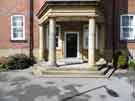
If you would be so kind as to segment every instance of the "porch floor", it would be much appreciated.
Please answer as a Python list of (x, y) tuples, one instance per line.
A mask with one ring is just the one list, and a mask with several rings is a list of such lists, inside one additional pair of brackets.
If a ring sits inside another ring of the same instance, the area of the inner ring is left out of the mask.
[[(58, 59), (57, 62), (57, 67), (55, 67), (61, 69), (59, 68), (63, 69), (61, 68), (75, 69), (84, 69), (85, 67), (85, 69), (89, 68), (93, 68), (94, 67), (90, 67), (87, 62), (88, 61), (81, 60), (83, 59), (73, 58), (68, 58), (64, 59)], [(41, 65), (39, 66), (45, 67), (52, 68), (50, 67), (49, 67), (49, 63), (46, 61), (39, 61), (41, 62), (37, 62), (39, 63), (35, 65)]]

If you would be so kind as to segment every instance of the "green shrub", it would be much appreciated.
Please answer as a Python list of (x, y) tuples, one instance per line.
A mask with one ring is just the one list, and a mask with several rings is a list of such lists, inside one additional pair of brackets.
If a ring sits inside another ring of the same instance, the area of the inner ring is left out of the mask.
[(0, 64), (0, 72), (3, 71), (9, 70), (8, 69), (6, 64), (5, 64)]
[(135, 70), (135, 60), (130, 60), (128, 63), (129, 69), (134, 70)]
[(6, 64), (8, 63), (8, 58), (4, 57), (0, 57), (0, 73), (2, 71), (6, 71), (8, 69)]
[(8, 69), (14, 70), (19, 69), (25, 69), (31, 66), (35, 63), (35, 59), (32, 59), (27, 56), (23, 54), (17, 54), (13, 56), (9, 56), (8, 59), (8, 64), (7, 62)]
[(127, 51), (122, 50), (118, 52), (115, 54), (114, 62), (115, 60), (117, 62), (117, 66), (122, 69), (124, 69), (128, 68), (128, 56), (126, 52)]
[(121, 53), (123, 54), (119, 55), (118, 60), (118, 65), (123, 65), (127, 63), (127, 57), (125, 53)]

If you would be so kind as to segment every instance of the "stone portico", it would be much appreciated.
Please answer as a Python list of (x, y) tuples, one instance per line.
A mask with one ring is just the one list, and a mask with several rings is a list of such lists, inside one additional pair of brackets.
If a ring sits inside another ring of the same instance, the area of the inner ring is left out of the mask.
[[(85, 2), (81, 2), (73, 1), (75, 2), (63, 1), (65, 0), (57, 2), (50, 1), (46, 2), (41, 8), (37, 15), (39, 20), (39, 59), (41, 60), (45, 60), (45, 58), (48, 60), (50, 65), (55, 66), (57, 65), (56, 62), (59, 57), (65, 59), (63, 58), (67, 58), (67, 54), (72, 57), (78, 58), (83, 60), (85, 55), (85, 57), (88, 61), (89, 66), (90, 65), (94, 65), (95, 63), (96, 45), (98, 42), (98, 48), (101, 54), (102, 53), (104, 52), (104, 24), (102, 15), (99, 10), (98, 6), (100, 2), (100, 0), (93, 0)], [(84, 25), (88, 25), (88, 48), (86, 49), (83, 48), (83, 36), (84, 32), (83, 31), (83, 27)], [(56, 26), (60, 24), (61, 28), (60, 39), (62, 40), (61, 43), (61, 47), (57, 49), (56, 46)], [(68, 44), (67, 39), (68, 36), (70, 41), (70, 37), (73, 37), (77, 39), (74, 42), (72, 38), (71, 39), (74, 45), (77, 45), (75, 49), (72, 47), (73, 54), (70, 53), (72, 53), (71, 51), (67, 52), (67, 48), (69, 44), (71, 46), (72, 43)], [(48, 34), (45, 30), (48, 25)], [(96, 38), (96, 33), (98, 36), (98, 38)], [(74, 36), (73, 33), (77, 33)], [(77, 52), (76, 54), (74, 50)]]

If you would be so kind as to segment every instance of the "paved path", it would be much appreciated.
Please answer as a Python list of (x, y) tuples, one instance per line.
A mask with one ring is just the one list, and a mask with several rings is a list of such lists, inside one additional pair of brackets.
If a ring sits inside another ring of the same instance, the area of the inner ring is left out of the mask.
[[(54, 78), (36, 77), (32, 76), (32, 74), (27, 71), (20, 72), (14, 71), (11, 72), (4, 73), (0, 73), (0, 101), (135, 101), (135, 73), (133, 72), (123, 73), (119, 73), (114, 76), (110, 79), (106, 79), (86, 78)], [(94, 88), (102, 86), (102, 85), (106, 85), (106, 87), (114, 91), (115, 93), (116, 94), (109, 95), (109, 93), (103, 88), (97, 89), (90, 92), (85, 93), (79, 96), (71, 97), (79, 93), (89, 90), (91, 90)], [(68, 98), (72, 97), (69, 99), (65, 99)], [(116, 96), (118, 97), (113, 97)]]

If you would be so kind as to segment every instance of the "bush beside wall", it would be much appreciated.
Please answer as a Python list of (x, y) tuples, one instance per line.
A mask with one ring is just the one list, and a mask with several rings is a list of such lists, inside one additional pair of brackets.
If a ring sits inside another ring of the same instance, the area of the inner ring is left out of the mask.
[(130, 59), (128, 63), (129, 67), (129, 70), (135, 70), (135, 60), (133, 59), (131, 61)]
[(31, 66), (36, 63), (35, 59), (33, 59), (23, 54), (15, 54), (17, 55), (10, 56), (6, 58), (4, 57), (0, 58), (0, 70), (7, 69), (5, 70), (9, 69), (7, 70), (12, 70), (25, 69)]

